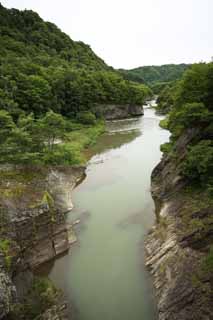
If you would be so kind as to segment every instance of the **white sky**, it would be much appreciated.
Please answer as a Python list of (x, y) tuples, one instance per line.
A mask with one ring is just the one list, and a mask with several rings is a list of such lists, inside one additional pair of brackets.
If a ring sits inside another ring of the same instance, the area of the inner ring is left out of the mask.
[(0, 0), (5, 7), (23, 9), (31, 9), (37, 12), (43, 19), (54, 23), (74, 40), (80, 40), (90, 45), (95, 52), (110, 65), (116, 68), (131, 68), (146, 65), (156, 65), (170, 63), (209, 61), (213, 55), (213, 0)]

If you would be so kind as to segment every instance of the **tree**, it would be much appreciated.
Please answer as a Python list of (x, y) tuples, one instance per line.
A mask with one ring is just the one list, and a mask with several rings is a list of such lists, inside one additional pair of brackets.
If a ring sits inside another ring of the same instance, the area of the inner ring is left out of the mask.
[(207, 124), (210, 119), (211, 115), (210, 113), (203, 103), (199, 103), (196, 102), (192, 103), (188, 103), (184, 104), (181, 108), (176, 111), (171, 113), (169, 120), (169, 128), (173, 130), (177, 127), (181, 127), (186, 128), (193, 127), (197, 125), (201, 125), (206, 122)]
[(13, 128), (15, 128), (15, 125), (11, 116), (8, 112), (4, 110), (0, 110), (0, 144), (4, 143), (11, 134)]
[(53, 111), (48, 111), (45, 116), (37, 121), (37, 129), (39, 133), (42, 137), (47, 146), (49, 151), (52, 151), (55, 144), (56, 144), (57, 140), (58, 139), (62, 139), (64, 135), (66, 126), (66, 122), (62, 116), (62, 115), (54, 113)]
[(207, 183), (213, 176), (213, 144), (211, 140), (202, 140), (196, 145), (189, 147), (184, 163), (182, 165), (182, 169), (183, 175), (184, 175), (188, 178), (195, 181)]

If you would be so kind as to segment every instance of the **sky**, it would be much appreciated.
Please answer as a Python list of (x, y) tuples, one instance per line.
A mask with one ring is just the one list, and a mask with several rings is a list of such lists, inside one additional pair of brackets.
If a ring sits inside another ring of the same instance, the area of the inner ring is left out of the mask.
[(3, 5), (8, 8), (29, 9), (36, 11), (46, 21), (50, 21), (54, 23), (74, 40), (79, 40), (89, 44), (96, 54), (102, 58), (106, 63), (116, 68), (123, 68), (128, 69), (145, 65), (158, 65), (170, 63), (190, 63), (204, 61), (210, 61), (213, 54), (213, 0), (0, 0)]

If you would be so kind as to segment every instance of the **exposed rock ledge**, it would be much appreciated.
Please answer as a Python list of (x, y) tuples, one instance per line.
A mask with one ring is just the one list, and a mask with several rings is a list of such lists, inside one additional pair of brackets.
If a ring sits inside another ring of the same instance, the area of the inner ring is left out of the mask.
[[(27, 291), (31, 285), (33, 276), (32, 271), (45, 262), (54, 258), (69, 249), (70, 245), (70, 234), (72, 234), (72, 226), (67, 226), (65, 217), (65, 213), (72, 209), (71, 192), (75, 185), (85, 175), (85, 168), (81, 167), (27, 168), (20, 168), (5, 167), (1, 168), (0, 195), (0, 239), (9, 239), (9, 248), (4, 252), (0, 249), (0, 319), (4, 318), (11, 308)], [(50, 310), (41, 319), (47, 319), (54, 310)], [(60, 310), (61, 306), (55, 306), (55, 310)], [(10, 268), (6, 263), (10, 260)]]
[[(196, 200), (184, 194), (184, 181), (180, 178), (178, 165), (173, 162), (169, 157), (164, 157), (160, 163), (154, 170), (152, 176), (152, 194), (155, 201), (158, 221), (149, 233), (146, 240), (146, 265), (149, 269), (154, 279), (159, 315), (159, 320), (213, 320), (213, 275), (202, 272), (203, 268), (204, 257), (209, 247), (213, 242), (213, 225), (212, 218), (213, 208), (209, 204), (204, 202), (199, 209), (200, 195)], [(180, 143), (177, 147), (183, 148), (181, 155), (184, 155), (184, 146), (188, 145), (185, 136), (185, 143)]]
[(141, 116), (144, 114), (143, 106), (141, 105), (131, 105), (127, 104), (122, 105), (104, 104), (106, 105), (98, 105), (94, 106), (93, 111), (97, 116), (101, 116), (102, 117), (106, 120), (115, 120)]

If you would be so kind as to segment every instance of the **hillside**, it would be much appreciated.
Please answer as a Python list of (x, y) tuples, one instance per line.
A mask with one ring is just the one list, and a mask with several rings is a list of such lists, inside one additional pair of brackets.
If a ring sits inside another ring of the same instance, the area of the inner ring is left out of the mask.
[(125, 79), (133, 81), (140, 83), (144, 83), (152, 87), (157, 94), (167, 83), (175, 81), (179, 79), (180, 79), (184, 72), (190, 65), (184, 64), (167, 64), (169, 65), (155, 66), (145, 66), (132, 69), (128, 70), (121, 69), (119, 70), (122, 75), (123, 75)]
[[(36, 12), (30, 10), (20, 11), (16, 9), (6, 9), (0, 3), (0, 24), (1, 46), (0, 51), (2, 59), (7, 55), (20, 58), (23, 57), (29, 58), (33, 61), (42, 65), (53, 62), (53, 58), (61, 59), (61, 62), (65, 61), (69, 62), (69, 66), (80, 68), (84, 68), (86, 67), (91, 70), (109, 70), (110, 68), (92, 51), (90, 47), (82, 42), (75, 42), (52, 23), (43, 21)], [(37, 55), (42, 55), (42, 60), (36, 59)]]
[[(75, 164), (79, 162), (80, 157), (72, 156), (82, 150), (82, 145), (70, 146), (70, 131), (78, 130), (85, 126), (95, 126), (100, 117), (104, 118), (106, 114), (110, 113), (111, 118), (126, 117), (142, 114), (142, 105), (151, 92), (147, 86), (136, 84), (126, 80), (96, 55), (89, 46), (81, 42), (76, 42), (50, 22), (44, 22), (37, 13), (28, 10), (22, 11), (15, 9), (7, 9), (0, 5), (0, 112), (1, 134), (4, 138), (0, 140), (1, 145), (0, 162), (32, 163), (61, 164)], [(53, 142), (65, 138), (69, 141), (68, 146), (58, 146)], [(54, 137), (50, 149), (44, 139), (50, 141), (49, 136)], [(94, 128), (94, 136), (97, 137), (97, 130)], [(85, 132), (82, 138), (78, 142), (85, 140)], [(94, 141), (91, 133), (89, 140)], [(37, 132), (42, 132), (41, 136)]]
[(44, 113), (51, 108), (53, 111), (58, 112), (66, 116), (76, 116), (77, 112), (90, 109), (94, 103), (114, 103), (119, 104), (138, 103), (142, 103), (146, 95), (148, 90), (145, 86), (137, 87), (126, 81), (116, 72), (105, 64), (103, 60), (96, 56), (89, 46), (81, 42), (75, 42), (68, 36), (61, 31), (53, 24), (49, 22), (44, 22), (35, 12), (26, 10), (22, 11), (14, 9), (6, 9), (1, 4), (0, 9), (0, 73), (1, 77), (0, 86), (0, 108), (4, 108), (16, 117), (20, 114), (20, 109), (28, 113), (33, 112), (38, 116)]

